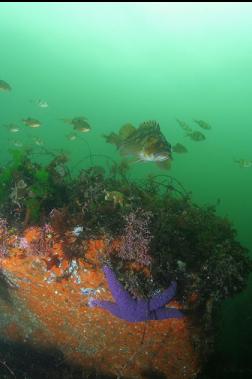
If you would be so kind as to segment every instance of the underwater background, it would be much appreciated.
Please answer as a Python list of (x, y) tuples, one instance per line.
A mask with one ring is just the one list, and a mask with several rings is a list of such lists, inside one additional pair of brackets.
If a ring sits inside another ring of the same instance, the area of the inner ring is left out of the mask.
[[(115, 147), (105, 141), (103, 135), (116, 131), (127, 122), (137, 125), (146, 120), (155, 120), (159, 122), (162, 133), (171, 144), (182, 143), (188, 150), (187, 154), (175, 155), (169, 173), (182, 183), (197, 204), (217, 205), (217, 214), (228, 217), (233, 223), (238, 232), (239, 241), (252, 252), (251, 220), (252, 210), (252, 154), (251, 150), (252, 134), (251, 98), (252, 94), (252, 5), (248, 3), (88, 3), (4, 3), (0, 4), (0, 79), (10, 84), (13, 89), (7, 93), (0, 91), (0, 152), (2, 165), (10, 159), (9, 148), (20, 145), (33, 145), (38, 138), (48, 150), (52, 149), (66, 151), (70, 157), (69, 166), (73, 172), (90, 164), (90, 153), (93, 163), (106, 166), (110, 159), (119, 160), (120, 156)], [(225, 360), (227, 377), (243, 377), (252, 376), (251, 357), (252, 335), (252, 282), (250, 278), (249, 287), (236, 297), (223, 303), (218, 326), (217, 356)], [(203, 141), (193, 141), (178, 124), (177, 119), (193, 124), (193, 119), (203, 119), (211, 125), (211, 130), (202, 130), (207, 138)], [(73, 129), (61, 120), (68, 119), (81, 115), (85, 116), (91, 126), (91, 130), (72, 141), (67, 137)], [(158, 174), (165, 173), (153, 162), (133, 162), (130, 167), (130, 177), (139, 179), (151, 173)], [(21, 120), (30, 117), (41, 120), (42, 128), (34, 129), (23, 126)], [(3, 126), (12, 123), (21, 125), (20, 132), (13, 134)], [(41, 108), (41, 99), (49, 105)], [(247, 164), (238, 163), (246, 159)]]

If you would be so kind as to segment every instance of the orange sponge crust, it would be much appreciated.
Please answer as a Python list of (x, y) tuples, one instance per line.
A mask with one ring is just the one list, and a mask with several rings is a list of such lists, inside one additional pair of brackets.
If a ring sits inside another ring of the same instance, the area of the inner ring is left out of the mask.
[[(16, 340), (36, 346), (53, 346), (63, 352), (65, 360), (86, 368), (95, 368), (102, 373), (133, 378), (143, 378), (142, 372), (149, 369), (161, 371), (166, 377), (176, 379), (186, 379), (193, 378), (200, 368), (200, 360), (192, 345), (192, 337), (199, 335), (199, 330), (192, 326), (187, 318), (133, 323), (129, 323), (119, 319), (102, 309), (88, 307), (88, 290), (86, 294), (85, 289), (92, 290), (99, 299), (112, 300), (103, 272), (99, 267), (99, 255), (104, 248), (105, 244), (102, 240), (87, 241), (87, 249), (85, 253), (88, 263), (84, 260), (79, 260), (78, 269), (78, 280), (73, 276), (65, 277), (64, 273), (69, 266), (69, 262), (64, 257), (61, 242), (57, 241), (52, 244), (52, 254), (60, 258), (60, 265), (53, 265), (49, 270), (45, 257), (28, 255), (19, 253), (17, 248), (10, 249), (10, 257), (1, 257), (2, 269), (13, 281), (16, 285), (15, 291), (11, 291), (15, 307), (15, 311), (0, 300), (0, 312), (4, 312), (9, 315), (8, 322), (0, 330), (9, 340)], [(23, 233), (29, 243), (39, 236), (40, 228), (30, 228)], [(142, 268), (138, 265), (134, 269), (139, 270)]]

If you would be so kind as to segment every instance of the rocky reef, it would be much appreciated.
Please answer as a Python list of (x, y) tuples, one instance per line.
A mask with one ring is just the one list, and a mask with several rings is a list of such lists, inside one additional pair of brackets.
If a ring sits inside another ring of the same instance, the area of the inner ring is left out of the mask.
[[(63, 369), (70, 378), (81, 371), (82, 378), (98, 377), (137, 378), (196, 378), (214, 346), (215, 322), (221, 302), (242, 291), (246, 286), (252, 266), (247, 249), (239, 243), (235, 229), (228, 219), (218, 216), (214, 206), (202, 207), (193, 202), (190, 195), (176, 179), (168, 175), (151, 176), (140, 182), (129, 179), (127, 163), (112, 163), (109, 168), (94, 166), (84, 169), (73, 175), (65, 154), (47, 154), (48, 162), (43, 164), (34, 161), (31, 151), (13, 151), (11, 161), (0, 169), (0, 259), (1, 263), (0, 282), (0, 325), (2, 344), (11, 343), (31, 349), (54, 351), (55, 364), (47, 374), (36, 372), (36, 377), (63, 377)], [(135, 323), (128, 323), (113, 316), (104, 310), (88, 307), (89, 296), (110, 301), (111, 295), (101, 269), (103, 262), (109, 262), (124, 287), (135, 298), (148, 298), (168, 287), (172, 280), (177, 282), (177, 293), (173, 304), (185, 314), (185, 318)], [(36, 368), (15, 366), (12, 355), (0, 353), (0, 369), (5, 378), (12, 377), (25, 378), (26, 374), (33, 378)]]

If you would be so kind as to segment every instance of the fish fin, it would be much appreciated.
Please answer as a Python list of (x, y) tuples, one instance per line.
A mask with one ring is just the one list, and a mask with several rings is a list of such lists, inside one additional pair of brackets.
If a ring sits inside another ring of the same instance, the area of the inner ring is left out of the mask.
[(188, 151), (186, 147), (183, 144), (177, 143), (172, 147), (172, 152), (175, 153), (181, 154), (182, 153), (187, 153)]
[(119, 135), (121, 139), (126, 139), (134, 133), (135, 133), (136, 129), (131, 123), (126, 123), (128, 124), (124, 124), (119, 130)]
[(113, 132), (108, 135), (104, 135), (103, 133), (103, 136), (105, 139), (107, 143), (113, 144), (117, 146), (117, 148), (119, 148), (121, 141), (121, 140), (118, 134), (117, 134)]
[(155, 132), (153, 133), (160, 132), (160, 126), (158, 122), (154, 120), (148, 120), (150, 121), (145, 121), (140, 124), (138, 129), (148, 131), (148, 133)]
[(167, 170), (171, 169), (171, 160), (169, 159), (166, 160), (161, 162), (156, 162), (157, 166), (161, 169), (163, 169)]
[(177, 144), (173, 145), (171, 149), (173, 153), (176, 153), (177, 145), (178, 147), (179, 143), (175, 143)]
[(67, 124), (71, 124), (72, 123), (72, 119), (60, 119), (60, 121), (62, 121)]
[(135, 157), (132, 157), (130, 160), (131, 163), (141, 163), (139, 162), (143, 163), (147, 163), (146, 162), (144, 159)]

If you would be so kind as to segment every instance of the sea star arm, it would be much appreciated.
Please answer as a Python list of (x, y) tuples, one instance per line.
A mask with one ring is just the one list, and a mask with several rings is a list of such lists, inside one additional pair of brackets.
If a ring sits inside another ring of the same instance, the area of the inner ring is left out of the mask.
[(93, 307), (100, 307), (105, 309), (114, 315), (119, 318), (123, 318), (120, 310), (117, 304), (112, 302), (103, 300), (91, 299), (90, 302), (90, 306)]
[(109, 286), (111, 293), (119, 307), (124, 307), (135, 302), (134, 300), (128, 292), (123, 287), (121, 283), (117, 279), (115, 274), (110, 267), (106, 266), (104, 266), (103, 270), (106, 276)]
[(169, 287), (162, 292), (152, 297), (149, 302), (149, 310), (151, 311), (161, 307), (170, 302), (170, 300), (175, 296), (176, 290), (176, 286), (177, 288), (176, 282), (173, 281)]

